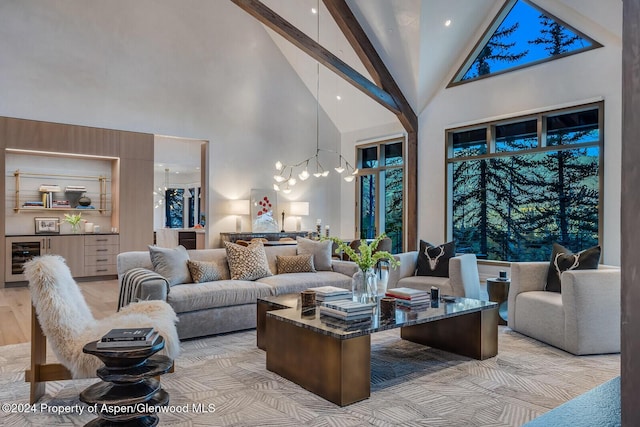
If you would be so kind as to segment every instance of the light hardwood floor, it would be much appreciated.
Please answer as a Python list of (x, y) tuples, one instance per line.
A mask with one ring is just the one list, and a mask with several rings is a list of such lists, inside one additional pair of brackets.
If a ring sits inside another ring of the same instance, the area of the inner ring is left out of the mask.
[[(31, 304), (29, 291), (26, 286), (0, 289), (0, 346), (21, 343), (30, 341)], [(78, 283), (86, 300), (96, 319), (103, 318), (116, 312), (119, 288), (117, 279), (100, 281), (82, 282)]]

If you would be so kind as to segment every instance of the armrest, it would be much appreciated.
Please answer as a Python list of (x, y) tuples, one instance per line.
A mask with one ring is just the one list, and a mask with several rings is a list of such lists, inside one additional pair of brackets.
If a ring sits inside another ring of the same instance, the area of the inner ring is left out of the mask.
[(565, 347), (574, 354), (590, 354), (620, 352), (621, 296), (621, 273), (619, 269), (598, 269), (596, 270), (577, 270), (565, 271), (561, 277), (563, 307), (565, 314)]
[(511, 280), (508, 297), (508, 325), (513, 328), (516, 327), (515, 322), (515, 314), (517, 309), (516, 302), (517, 295), (523, 292), (534, 291), (543, 291), (545, 287), (549, 264), (548, 262), (513, 262), (511, 265)]
[(467, 298), (480, 299), (480, 282), (476, 256), (473, 254), (465, 254), (453, 257), (449, 261), (449, 272), (450, 284), (453, 290), (454, 296), (463, 296)]
[(343, 261), (334, 259), (331, 264), (334, 272), (337, 272), (351, 277), (358, 271), (358, 267), (356, 263), (351, 261)]
[(388, 289), (397, 287), (397, 284), (400, 279), (414, 275), (417, 265), (418, 250), (404, 253), (395, 254), (394, 258), (400, 262), (399, 267), (390, 269), (387, 287)]
[(169, 283), (166, 278), (155, 272), (145, 268), (139, 267), (134, 267), (119, 277), (119, 288), (118, 311), (132, 302), (143, 300), (159, 300), (166, 301), (169, 290)]

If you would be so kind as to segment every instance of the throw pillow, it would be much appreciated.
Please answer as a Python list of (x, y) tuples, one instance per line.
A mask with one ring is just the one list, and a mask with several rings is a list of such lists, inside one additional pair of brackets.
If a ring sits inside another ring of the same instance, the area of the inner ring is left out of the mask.
[(232, 280), (254, 280), (272, 275), (269, 266), (265, 250), (262, 241), (251, 242), (247, 247), (229, 242), (224, 242), (231, 276)]
[(561, 292), (561, 276), (562, 272), (570, 270), (597, 269), (599, 263), (601, 252), (600, 246), (595, 246), (582, 251), (575, 254), (561, 245), (554, 242), (553, 246), (552, 255), (547, 277), (546, 291), (557, 292)]
[(185, 247), (181, 246), (174, 248), (163, 248), (149, 245), (149, 248), (151, 261), (155, 272), (166, 278), (170, 286), (185, 283), (190, 283), (191, 279), (191, 275), (188, 268), (187, 263), (189, 256)]
[(194, 283), (198, 283), (221, 280), (222, 278), (222, 274), (218, 269), (216, 263), (212, 262), (199, 261), (189, 260), (187, 263), (192, 279)]
[(449, 260), (455, 256), (455, 242), (453, 241), (436, 246), (422, 240), (420, 240), (420, 250), (418, 255), (416, 275), (421, 276), (449, 277)]
[(289, 273), (312, 272), (316, 272), (313, 262), (313, 255), (307, 254), (302, 254), (304, 255), (286, 256), (276, 255), (277, 270), (278, 274)]
[(313, 260), (314, 268), (318, 271), (332, 271), (332, 266), (331, 262), (332, 256), (332, 240), (317, 241), (301, 237), (296, 237), (297, 245), (297, 254), (309, 254), (313, 256)]

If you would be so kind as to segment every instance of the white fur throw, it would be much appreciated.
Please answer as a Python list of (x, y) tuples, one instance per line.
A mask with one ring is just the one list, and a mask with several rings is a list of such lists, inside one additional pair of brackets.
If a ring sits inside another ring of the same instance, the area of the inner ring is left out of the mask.
[(83, 353), (83, 345), (96, 340), (113, 328), (146, 327), (154, 326), (165, 339), (164, 354), (175, 360), (180, 351), (179, 342), (175, 324), (178, 320), (174, 310), (165, 301), (144, 301), (131, 304), (114, 314), (98, 321), (94, 318), (78, 286), (74, 280), (63, 258), (56, 255), (44, 255), (33, 259), (24, 264), (24, 271), (29, 283), (32, 301), (36, 311), (39, 323), (59, 362), (69, 369), (74, 378), (92, 377), (96, 375), (96, 370), (102, 366), (102, 362), (95, 356)]

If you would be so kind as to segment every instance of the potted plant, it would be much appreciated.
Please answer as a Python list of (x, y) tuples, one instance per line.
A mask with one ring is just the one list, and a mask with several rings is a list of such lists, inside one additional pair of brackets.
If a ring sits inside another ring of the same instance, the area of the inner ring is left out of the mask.
[(68, 222), (71, 226), (71, 231), (75, 234), (79, 232), (79, 227), (82, 220), (82, 215), (83, 214), (80, 213), (76, 214), (64, 214), (64, 222)]
[(354, 262), (358, 265), (359, 269), (353, 276), (352, 284), (353, 300), (361, 302), (375, 302), (378, 295), (377, 276), (374, 267), (378, 266), (381, 261), (387, 261), (392, 268), (395, 268), (401, 264), (392, 254), (386, 251), (377, 251), (378, 244), (387, 236), (383, 233), (369, 243), (363, 239), (356, 251), (345, 241), (336, 237), (321, 238), (330, 240), (337, 244), (336, 253), (346, 253), (350, 260)]

